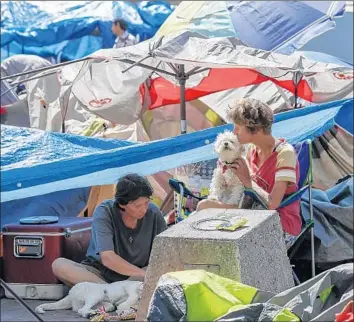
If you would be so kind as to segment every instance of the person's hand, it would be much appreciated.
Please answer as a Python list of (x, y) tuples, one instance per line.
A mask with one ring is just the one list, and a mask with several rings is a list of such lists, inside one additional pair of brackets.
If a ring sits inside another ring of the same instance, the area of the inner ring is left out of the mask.
[(246, 162), (243, 158), (238, 158), (232, 163), (231, 167), (234, 171), (234, 172), (246, 188), (252, 188), (252, 181), (250, 173), (248, 166)]
[(140, 276), (138, 276), (142, 278), (145, 279), (146, 274), (146, 270), (145, 269), (141, 269)]

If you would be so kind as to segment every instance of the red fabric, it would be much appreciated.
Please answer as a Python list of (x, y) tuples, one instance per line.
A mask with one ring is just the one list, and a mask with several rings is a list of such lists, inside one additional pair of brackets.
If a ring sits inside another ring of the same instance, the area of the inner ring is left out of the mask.
[[(228, 69), (211, 69), (208, 76), (203, 79), (198, 85), (192, 88), (187, 88), (185, 92), (187, 102), (204, 96), (210, 94), (230, 89), (259, 84), (269, 80), (273, 82), (277, 85), (295, 94), (295, 87), (292, 80), (287, 80), (283, 81), (267, 77), (254, 70), (245, 68), (232, 68)], [(162, 77), (158, 77), (151, 81), (151, 85), (149, 90), (151, 99), (151, 103), (148, 109), (153, 109), (167, 105), (179, 103), (180, 101), (180, 87), (168, 81)], [(312, 101), (313, 94), (311, 89), (306, 80), (301, 80), (298, 86), (297, 95), (302, 98), (308, 101)]]
[[(274, 149), (273, 153), (266, 159), (260, 167), (258, 166), (259, 162), (259, 157), (256, 149), (252, 148), (248, 156), (252, 176), (252, 180), (268, 193), (271, 193), (275, 183), (275, 174), (278, 169), (277, 167), (277, 162), (278, 152)], [(279, 214), (282, 227), (284, 231), (296, 237), (301, 231), (302, 224), (300, 214), (300, 201), (298, 200), (282, 208), (277, 209)], [(285, 192), (286, 195), (290, 195), (298, 190), (298, 184), (290, 184)], [(296, 179), (298, 183), (300, 174), (299, 169), (299, 163), (297, 162), (295, 170), (296, 172)], [(286, 141), (281, 138), (282, 143)]]
[(222, 168), (222, 173), (226, 173), (225, 172), (227, 169), (227, 165), (222, 163), (218, 158), (217, 162), (217, 166), (221, 168)]
[[(211, 69), (209, 75), (202, 80), (198, 85), (192, 88), (187, 88), (185, 92), (187, 102), (209, 94), (233, 88), (237, 88), (254, 84), (259, 84), (269, 79), (254, 70), (242, 68), (236, 69)], [(149, 109), (153, 109), (159, 107), (180, 102), (180, 88), (172, 83), (161, 77), (159, 77), (152, 80), (150, 89), (151, 103)]]
[(354, 318), (354, 302), (352, 301), (350, 301), (345, 307), (341, 313), (337, 314), (336, 315), (335, 322), (353, 322)]
[[(298, 85), (297, 88), (297, 95), (303, 99), (312, 102), (312, 98), (313, 94), (311, 89), (306, 80), (301, 80)], [(269, 79), (277, 85), (289, 91), (294, 94), (295, 94), (295, 86), (292, 80), (280, 81), (276, 79), (270, 78)]]

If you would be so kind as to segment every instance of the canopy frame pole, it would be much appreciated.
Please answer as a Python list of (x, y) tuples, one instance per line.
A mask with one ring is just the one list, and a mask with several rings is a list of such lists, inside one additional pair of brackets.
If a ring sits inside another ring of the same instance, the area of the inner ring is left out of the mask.
[(303, 77), (303, 76), (301, 72), (295, 72), (293, 76), (293, 82), (295, 87), (294, 94), (294, 109), (298, 108), (298, 102), (297, 104), (298, 98), (298, 86)]
[[(312, 226), (311, 229), (310, 241), (311, 247), (311, 271), (312, 277), (315, 277), (316, 275), (315, 253), (315, 241), (314, 226)], [(310, 219), (313, 223), (313, 213), (312, 194), (312, 184), (310, 184), (309, 189), (309, 202), (310, 208), (309, 206), (310, 214)]]
[(185, 90), (186, 80), (187, 80), (189, 76), (185, 74), (185, 66), (183, 65), (178, 65), (178, 74), (176, 75), (176, 79), (178, 80), (180, 87), (180, 114), (181, 130), (181, 134), (186, 134), (187, 132), (186, 110), (186, 103)]
[(152, 56), (149, 54), (138, 61), (134, 63), (122, 71), (122, 73), (124, 73), (128, 71), (133, 68), (133, 67), (138, 65), (148, 58)]
[(194, 68), (187, 73), (185, 71), (185, 65), (181, 64), (174, 65), (170, 63), (167, 63), (173, 71), (177, 71), (174, 73), (159, 69), (158, 67), (153, 67), (140, 63), (148, 57), (144, 57), (144, 58), (136, 62), (129, 59), (116, 59), (123, 62), (132, 64), (133, 65), (122, 71), (123, 73), (135, 66), (137, 66), (151, 70), (158, 73), (167, 75), (175, 77), (179, 84), (180, 88), (180, 114), (181, 134), (187, 134), (186, 109), (186, 102), (185, 89), (186, 81), (190, 76), (206, 71), (210, 70), (210, 68), (204, 68), (198, 67)]
[(51, 75), (55, 74), (59, 71), (55, 71), (42, 75), (38, 75), (31, 77), (27, 78), (23, 80), (12, 83), (7, 83), (12, 87), (6, 91), (0, 94), (0, 97), (4, 95), (10, 91), (11, 90), (17, 87), (17, 85), (25, 83), (29, 81), (37, 79)]
[[(29, 74), (38, 73), (40, 72), (58, 68), (59, 67), (61, 67), (75, 63), (92, 59), (98, 59), (94, 57), (85, 57), (85, 58), (74, 60), (73, 61), (65, 62), (49, 66), (36, 69), (8, 76), (4, 77), (1, 77), (1, 81), (9, 79), (12, 79), (20, 76), (24, 76)], [(21, 81), (23, 82), (27, 80), (25, 79)]]
[[(136, 66), (137, 66), (150, 70), (171, 76), (176, 77), (176, 74), (174, 73), (168, 72), (155, 67), (152, 67), (141, 63), (135, 62), (129, 59), (116, 59), (119, 61), (132, 64), (136, 63), (135, 67)], [(124, 72), (123, 70), (122, 74)]]
[(167, 65), (177, 74), (178, 73), (178, 69), (171, 63), (168, 62)]
[(278, 92), (282, 97), (284, 100), (285, 104), (289, 110), (292, 109), (291, 103), (285, 93), (283, 89), (279, 86), (275, 84), (274, 84), (276, 87)]
[(185, 74), (189, 77), (205, 71), (209, 71), (211, 68), (208, 67), (204, 68), (198, 67), (193, 69), (187, 73)]

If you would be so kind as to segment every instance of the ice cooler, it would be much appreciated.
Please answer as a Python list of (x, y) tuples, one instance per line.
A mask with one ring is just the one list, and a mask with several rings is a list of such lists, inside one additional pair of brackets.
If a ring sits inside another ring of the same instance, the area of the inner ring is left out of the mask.
[[(42, 217), (29, 217), (24, 220), (27, 224), (18, 223), (8, 224), (3, 227), (3, 278), (16, 293), (23, 298), (34, 299), (49, 299), (53, 300), (61, 298), (66, 294), (68, 289), (54, 276), (51, 266), (54, 260), (60, 257), (68, 258), (74, 261), (79, 262), (84, 259), (91, 236), (91, 228), (92, 218), (72, 217), (55, 217), (58, 222), (43, 223)], [(5, 292), (5, 297), (12, 297), (9, 293)]]

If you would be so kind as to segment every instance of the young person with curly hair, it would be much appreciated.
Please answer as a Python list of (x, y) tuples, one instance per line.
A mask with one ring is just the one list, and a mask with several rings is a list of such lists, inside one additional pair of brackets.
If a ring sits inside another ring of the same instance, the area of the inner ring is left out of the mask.
[[(260, 197), (265, 201), (269, 209), (278, 211), (284, 234), (285, 240), (289, 247), (296, 237), (301, 231), (302, 222), (300, 214), (300, 201), (296, 201), (284, 207), (278, 208), (282, 200), (288, 195), (292, 194), (298, 190), (299, 166), (296, 153), (292, 145), (288, 144), (285, 139), (278, 139), (272, 136), (272, 124), (274, 119), (272, 110), (269, 106), (256, 99), (248, 98), (239, 101), (230, 106), (227, 115), (228, 119), (234, 124), (234, 132), (241, 144), (249, 144), (247, 158), (248, 166), (244, 159), (237, 159), (232, 166), (236, 174), (246, 188), (254, 188), (256, 184), (261, 189), (261, 193)], [(236, 206), (228, 205), (212, 200), (203, 200), (198, 205), (197, 210), (212, 208), (236, 208)]]

